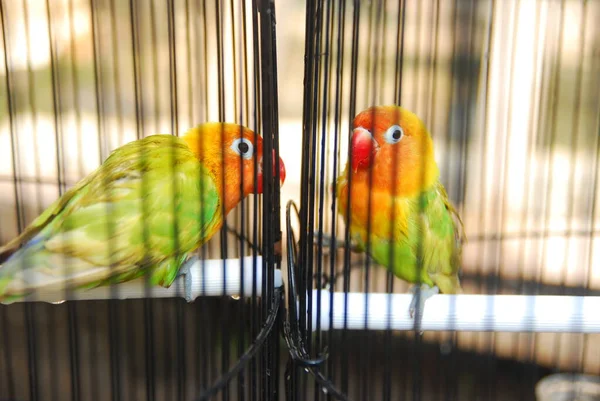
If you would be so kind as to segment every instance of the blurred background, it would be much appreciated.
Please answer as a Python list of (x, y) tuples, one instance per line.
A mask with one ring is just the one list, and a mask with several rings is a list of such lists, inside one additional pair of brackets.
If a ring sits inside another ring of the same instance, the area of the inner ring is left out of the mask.
[[(405, 6), (402, 86), (402, 105), (420, 115), (432, 133), (443, 182), (462, 217), (468, 240), (463, 255), (464, 288), (467, 293), (600, 294), (600, 27), (600, 0), (408, 0), (401, 2), (385, 1), (379, 20), (372, 20), (374, 12), (361, 13), (358, 76), (371, 78), (358, 80), (356, 110), (394, 101), (400, 7)], [(248, 96), (255, 88), (255, 65), (251, 62), (236, 67), (240, 52), (252, 53), (252, 40), (242, 44), (241, 31), (252, 37), (251, 23), (241, 26), (240, 8), (251, 9), (251, 2), (209, 2), (190, 0), (174, 0), (174, 35), (169, 35), (167, 2), (156, 0), (3, 0), (2, 5), (2, 42), (0, 57), (0, 243), (5, 243), (19, 232), (19, 218), (26, 225), (59, 195), (59, 189), (71, 186), (101, 163), (114, 148), (142, 136), (158, 133), (180, 134), (197, 123), (219, 120), (239, 121), (238, 81), (246, 74)], [(280, 154), (286, 164), (287, 176), (280, 199), (300, 201), (300, 190), (306, 2), (293, 0), (276, 0)], [(600, 339), (599, 335), (555, 334), (460, 333), (453, 344), (470, 359), (485, 355), (538, 365), (544, 368), (600, 373)], [(219, 43), (214, 36), (217, 12), (223, 15), (224, 116), (220, 114), (217, 81)], [(345, 53), (349, 57), (352, 11), (351, 2), (346, 2)], [(452, 333), (425, 333), (425, 339), (434, 347), (444, 345)], [(371, 291), (385, 292), (385, 271), (374, 273)], [(341, 124), (341, 154), (346, 155), (349, 130), (347, 124)], [(65, 324), (59, 312), (37, 329)], [(248, 100), (244, 123), (252, 127), (256, 122)], [(2, 323), (24, 327), (20, 312)], [(352, 290), (363, 290), (359, 271)], [(26, 381), (18, 381), (21, 395), (27, 394)], [(328, 209), (324, 218), (327, 228), (334, 217)], [(378, 2), (366, 1), (359, 4), (364, 11)], [(394, 288), (400, 293), (408, 288), (399, 281)], [(380, 74), (373, 75), (374, 51)], [(332, 183), (332, 166), (328, 166), (326, 182)], [(14, 347), (16, 353), (27, 351), (24, 343)], [(342, 71), (346, 86), (352, 69)], [(105, 363), (98, 351), (92, 363)], [(90, 309), (77, 312), (93, 320)], [(171, 316), (166, 308), (158, 320)], [(44, 310), (65, 307), (45, 305)], [(334, 152), (330, 141), (325, 151)], [(348, 99), (342, 99), (347, 114)], [(375, 97), (371, 85), (378, 86)], [(12, 359), (25, 362), (25, 356)]]

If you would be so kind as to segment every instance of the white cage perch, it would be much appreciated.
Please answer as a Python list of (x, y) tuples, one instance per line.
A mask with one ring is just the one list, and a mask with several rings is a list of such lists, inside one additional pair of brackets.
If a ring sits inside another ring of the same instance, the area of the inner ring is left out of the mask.
[[(110, 286), (105, 286), (87, 290), (72, 291), (66, 299), (64, 291), (58, 292), (51, 292), (37, 291), (33, 297), (24, 298), (13, 302), (39, 301), (55, 303), (60, 303), (66, 300), (136, 299), (145, 298), (169, 298), (182, 297), (190, 301), (200, 296), (240, 296), (240, 286), (242, 279), (240, 270), (243, 262), (243, 274), (244, 296), (248, 297), (252, 295), (254, 276), (256, 280), (256, 296), (262, 296), (262, 257), (257, 255), (239, 258), (201, 260), (195, 257), (189, 259), (189, 277), (178, 276), (169, 288), (158, 286), (147, 287), (144, 277), (139, 279), (114, 285), (114, 294)], [(277, 288), (282, 285), (281, 271), (274, 270), (274, 283)], [(256, 276), (253, 268), (256, 263)], [(189, 286), (186, 290), (186, 280)]]
[[(464, 331), (526, 332), (557, 332), (600, 333), (600, 297), (560, 296), (490, 295), (434, 295), (426, 301), (422, 316), (421, 331), (445, 331), (449, 330)], [(413, 330), (415, 321), (408, 313), (413, 294), (398, 294), (370, 293), (368, 297), (368, 309), (366, 309), (366, 293), (348, 293), (347, 315), (347, 328), (357, 330), (365, 329), (365, 319), (369, 330), (384, 330), (389, 327), (394, 330)], [(333, 314), (332, 325), (333, 329), (344, 329), (344, 316), (345, 294), (341, 292), (333, 292)], [(320, 321), (322, 330), (330, 330), (330, 292), (323, 290), (321, 294)], [(318, 290), (313, 290), (312, 327), (316, 330), (317, 316), (317, 300)]]

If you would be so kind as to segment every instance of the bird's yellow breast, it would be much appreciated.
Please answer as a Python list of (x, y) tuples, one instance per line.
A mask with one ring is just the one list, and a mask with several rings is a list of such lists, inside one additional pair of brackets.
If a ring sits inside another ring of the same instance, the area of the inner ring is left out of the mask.
[[(372, 235), (381, 239), (401, 240), (407, 236), (409, 231), (408, 204), (406, 200), (398, 197), (393, 197), (387, 192), (379, 190), (360, 181), (352, 184), (350, 202), (350, 228), (353, 235), (359, 235), (366, 242), (369, 231)], [(346, 220), (348, 211), (348, 186), (346, 182), (338, 181), (338, 192), (339, 212)]]

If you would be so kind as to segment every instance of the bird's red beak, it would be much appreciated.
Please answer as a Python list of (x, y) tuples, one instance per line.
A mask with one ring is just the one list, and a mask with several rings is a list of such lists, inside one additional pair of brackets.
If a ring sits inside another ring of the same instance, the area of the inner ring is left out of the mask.
[[(262, 195), (263, 191), (263, 180), (262, 167), (263, 163), (262, 159), (259, 163), (259, 169), (257, 177), (257, 193)], [(280, 186), (282, 186), (285, 180), (286, 176), (286, 171), (285, 166), (282, 159), (279, 157), (279, 170)], [(272, 169), (273, 173), (273, 177), (276, 177), (276, 155), (273, 149), (272, 157), (272, 161), (273, 165)]]
[(359, 128), (354, 129), (351, 141), (351, 163), (353, 171), (369, 167), (374, 156), (378, 149), (378, 144), (373, 138), (370, 132), (363, 128), (359, 127)]

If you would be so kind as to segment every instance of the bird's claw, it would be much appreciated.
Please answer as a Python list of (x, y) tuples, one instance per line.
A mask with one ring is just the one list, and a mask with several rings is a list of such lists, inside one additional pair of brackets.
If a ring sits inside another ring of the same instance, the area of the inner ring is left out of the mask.
[(197, 256), (192, 256), (183, 263), (180, 268), (178, 272), (177, 277), (184, 276), (183, 280), (184, 286), (184, 297), (186, 302), (190, 303), (194, 301), (194, 298), (192, 292), (192, 277), (190, 273), (190, 266), (194, 264), (197, 260)]
[[(335, 246), (336, 249), (340, 248), (343, 249), (347, 246), (346, 241), (338, 239), (333, 240), (331, 236), (327, 234), (316, 231), (313, 234), (313, 245), (319, 247), (320, 245), (322, 250), (328, 249), (327, 255), (331, 253), (331, 249)], [(362, 252), (360, 248), (356, 242), (351, 240), (349, 248), (351, 252), (358, 253)]]
[[(431, 287), (425, 284), (424, 284), (420, 286), (415, 285), (411, 287), (410, 292), (414, 293), (409, 308), (409, 313), (411, 318), (415, 318), (418, 327), (420, 327), (421, 319), (423, 315), (424, 308), (426, 300), (440, 292), (437, 286)], [(420, 287), (420, 297), (417, 291)], [(415, 311), (419, 314), (415, 317)]]

